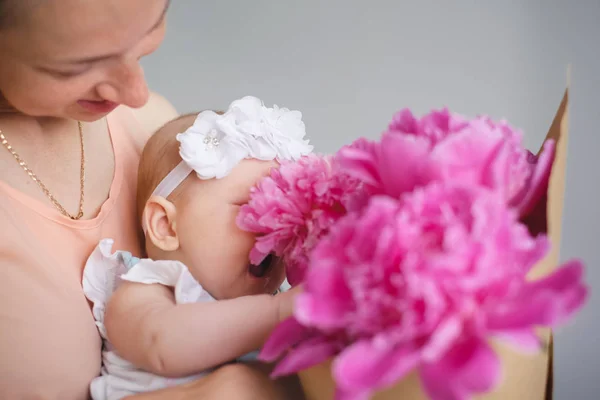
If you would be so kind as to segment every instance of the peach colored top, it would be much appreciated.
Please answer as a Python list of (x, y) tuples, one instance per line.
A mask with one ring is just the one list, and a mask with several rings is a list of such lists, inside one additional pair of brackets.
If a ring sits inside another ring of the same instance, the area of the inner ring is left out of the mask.
[(130, 109), (120, 108), (107, 118), (115, 156), (115, 173), (108, 200), (104, 203), (97, 217), (91, 220), (73, 221), (63, 216), (49, 205), (36, 201), (0, 181), (0, 399), (88, 400), (90, 381), (99, 374), (101, 359), (101, 341), (88, 303), (82, 292), (82, 271), (86, 260), (101, 239), (107, 237), (115, 239), (115, 248), (126, 249), (137, 255), (140, 251), (139, 227), (136, 222), (135, 197), (138, 161), (147, 135), (142, 132)]

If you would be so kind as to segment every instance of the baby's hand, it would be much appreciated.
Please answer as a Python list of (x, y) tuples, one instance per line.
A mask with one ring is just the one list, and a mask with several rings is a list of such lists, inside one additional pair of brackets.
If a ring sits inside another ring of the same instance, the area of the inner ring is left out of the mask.
[(302, 289), (302, 284), (287, 291), (277, 295), (279, 298), (279, 318), (280, 322), (284, 321), (293, 315), (294, 305), (295, 299), (297, 295), (301, 293)]

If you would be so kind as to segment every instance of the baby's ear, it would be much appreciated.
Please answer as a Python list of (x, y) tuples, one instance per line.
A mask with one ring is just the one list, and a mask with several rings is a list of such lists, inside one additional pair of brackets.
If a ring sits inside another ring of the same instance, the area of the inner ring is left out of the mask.
[(143, 222), (146, 232), (146, 241), (150, 240), (154, 246), (163, 251), (169, 252), (178, 250), (180, 243), (177, 235), (176, 218), (177, 210), (174, 204), (162, 197), (158, 196), (153, 196), (147, 201), (143, 215)]

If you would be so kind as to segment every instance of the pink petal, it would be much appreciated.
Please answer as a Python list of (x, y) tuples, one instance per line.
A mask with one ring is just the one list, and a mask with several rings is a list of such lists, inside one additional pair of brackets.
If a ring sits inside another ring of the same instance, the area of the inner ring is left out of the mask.
[(444, 108), (437, 110), (433, 110), (421, 118), (421, 130), (430, 137), (438, 140), (442, 139), (450, 133), (454, 133), (456, 131), (454, 125), (457, 125), (455, 120), (456, 116), (450, 113), (449, 108)]
[(488, 329), (495, 331), (501, 331), (526, 328), (535, 325), (552, 327), (561, 323), (582, 307), (587, 297), (588, 291), (582, 282), (583, 266), (580, 261), (574, 259), (545, 278), (526, 284), (516, 298), (512, 301), (512, 305), (505, 304), (497, 310), (491, 311), (488, 316)]
[(279, 238), (279, 232), (271, 232), (263, 236), (258, 237), (255, 246), (257, 249), (264, 253), (269, 253), (275, 249), (277, 245)]
[(445, 180), (458, 181), (464, 184), (482, 184), (505, 195), (507, 184), (510, 178), (509, 171), (510, 164), (508, 159), (511, 154), (506, 143), (500, 135), (484, 135), (472, 128), (453, 135), (438, 144), (432, 152), (434, 162), (432, 166), (436, 171), (436, 175)]
[(327, 299), (331, 301), (324, 302), (318, 297), (308, 293), (301, 293), (296, 297), (294, 315), (298, 321), (306, 326), (317, 327), (324, 329), (330, 329), (343, 328), (345, 324), (348, 307), (346, 302), (335, 301), (335, 299)]
[(552, 140), (548, 140), (544, 143), (542, 151), (538, 158), (529, 180), (527, 188), (523, 195), (514, 205), (519, 210), (519, 215), (523, 216), (529, 214), (539, 201), (543, 197), (547, 191), (555, 155), (555, 142)]
[(344, 350), (334, 361), (332, 368), (334, 379), (342, 391), (355, 391), (374, 390), (387, 387), (396, 383), (416, 367), (419, 360), (419, 353), (407, 348), (378, 348), (369, 341), (358, 341)]
[(522, 238), (522, 243), (529, 242), (529, 246), (528, 250), (520, 254), (521, 260), (522, 265), (527, 266), (527, 270), (523, 272), (528, 272), (550, 252), (552, 245), (549, 238), (545, 235), (539, 235), (531, 240), (531, 235), (527, 235), (530, 239)]
[(318, 265), (314, 265), (307, 273), (307, 278), (306, 289), (312, 293), (319, 296), (330, 296), (338, 298), (342, 300), (347, 300), (352, 298), (352, 294), (348, 288), (345, 281), (344, 272), (338, 265), (329, 263), (319, 263)]
[(552, 273), (545, 277), (528, 283), (526, 292), (542, 290), (550, 290), (559, 292), (571, 289), (576, 285), (581, 284), (584, 273), (584, 268), (583, 264), (580, 260), (574, 259), (576, 260), (571, 260), (559, 267)]
[(370, 185), (376, 186), (380, 183), (379, 173), (376, 162), (377, 158), (376, 152), (379, 145), (362, 137), (349, 146), (344, 147), (339, 150), (335, 156), (336, 161), (341, 169), (350, 176), (360, 180)]
[(403, 134), (411, 134), (417, 136), (425, 137), (433, 143), (437, 143), (452, 134), (458, 132), (469, 124), (461, 115), (451, 113), (447, 108), (437, 110), (433, 110), (424, 116), (419, 120), (411, 119), (410, 111), (404, 111), (404, 115), (401, 114), (395, 118), (390, 125), (390, 131)]
[(583, 263), (579, 260), (572, 260), (560, 267), (554, 273), (547, 277), (533, 282), (527, 285), (526, 290), (528, 297), (534, 297), (537, 292), (539, 299), (532, 299), (532, 302), (537, 300), (541, 302), (548, 301), (547, 305), (548, 309), (541, 315), (538, 324), (549, 326), (555, 326), (564, 322), (583, 306), (588, 296), (588, 288), (582, 283), (584, 268)]
[(301, 343), (295, 348), (290, 351), (277, 365), (270, 376), (274, 378), (293, 374), (319, 364), (325, 361), (337, 353), (340, 347), (337, 342), (331, 341), (326, 337), (314, 339)]
[(499, 332), (493, 335), (498, 340), (527, 353), (534, 354), (540, 349), (541, 345), (540, 337), (538, 337), (533, 329), (524, 329), (520, 330), (510, 330)]
[(346, 174), (363, 182), (384, 191), (389, 196), (396, 197), (404, 192), (412, 189), (421, 182), (424, 169), (431, 144), (427, 138), (413, 135), (399, 135), (392, 132), (387, 132), (382, 137), (380, 142), (369, 146), (365, 145), (343, 148), (338, 152), (337, 159), (341, 167)]
[(294, 287), (304, 282), (305, 278), (306, 266), (299, 263), (289, 262), (286, 265), (286, 277), (290, 286)]
[(260, 361), (270, 362), (274, 361), (280, 357), (286, 351), (294, 346), (301, 341), (311, 337), (308, 329), (300, 324), (295, 318), (291, 317), (284, 321), (275, 328), (261, 350), (259, 356)]
[(345, 391), (338, 387), (334, 395), (334, 400), (369, 400), (371, 397), (371, 391), (367, 390), (359, 391), (355, 391), (349, 390)]
[(501, 368), (500, 360), (489, 345), (482, 340), (474, 338), (454, 347), (444, 358), (435, 363), (425, 365), (421, 367), (420, 373), (424, 388), (431, 399), (462, 400), (470, 399), (472, 394), (486, 392), (494, 388), (499, 381)]
[(423, 183), (425, 167), (427, 164), (427, 159), (430, 149), (430, 143), (425, 138), (408, 135), (400, 135), (388, 133), (383, 135), (380, 146), (380, 152), (378, 166), (378, 170), (385, 194), (395, 198), (408, 191), (412, 190), (418, 185)]
[(429, 341), (422, 350), (423, 359), (428, 360), (437, 359), (439, 355), (445, 353), (448, 349), (451, 346), (458, 340), (463, 332), (463, 320), (458, 316), (453, 316), (442, 320), (431, 335)]
[(481, 169), (483, 174), (481, 183), (494, 190), (497, 190), (507, 201), (510, 195), (509, 190), (511, 186), (511, 181), (515, 179), (515, 177), (511, 175), (511, 159), (514, 154), (514, 150), (510, 148), (510, 144), (506, 142), (503, 142), (491, 151), (487, 160), (488, 164)]
[(270, 252), (266, 252), (262, 251), (255, 245), (252, 249), (249, 256), (249, 259), (252, 264), (257, 265), (261, 263), (266, 257), (269, 253)]
[(388, 129), (391, 131), (396, 131), (402, 133), (416, 133), (418, 130), (418, 122), (413, 114), (410, 109), (404, 108), (398, 112), (394, 115), (392, 121), (389, 125)]

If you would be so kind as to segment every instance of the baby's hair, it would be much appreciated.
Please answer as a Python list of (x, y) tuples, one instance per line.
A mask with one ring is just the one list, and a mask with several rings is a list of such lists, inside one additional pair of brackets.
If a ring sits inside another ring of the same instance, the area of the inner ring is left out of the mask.
[(21, 22), (29, 13), (33, 12), (35, 7), (43, 4), (43, 0), (0, 0), (0, 30), (8, 27), (12, 27)]
[[(168, 122), (155, 132), (148, 141), (143, 150), (140, 160), (138, 172), (137, 193), (137, 212), (138, 220), (141, 224), (143, 213), (146, 203), (160, 182), (182, 161), (179, 151), (179, 143), (177, 140), (177, 135), (183, 132), (191, 126), (199, 113), (189, 113), (178, 117)], [(171, 199), (177, 196), (178, 190), (176, 189), (169, 198)], [(220, 110), (215, 113), (224, 114)]]

